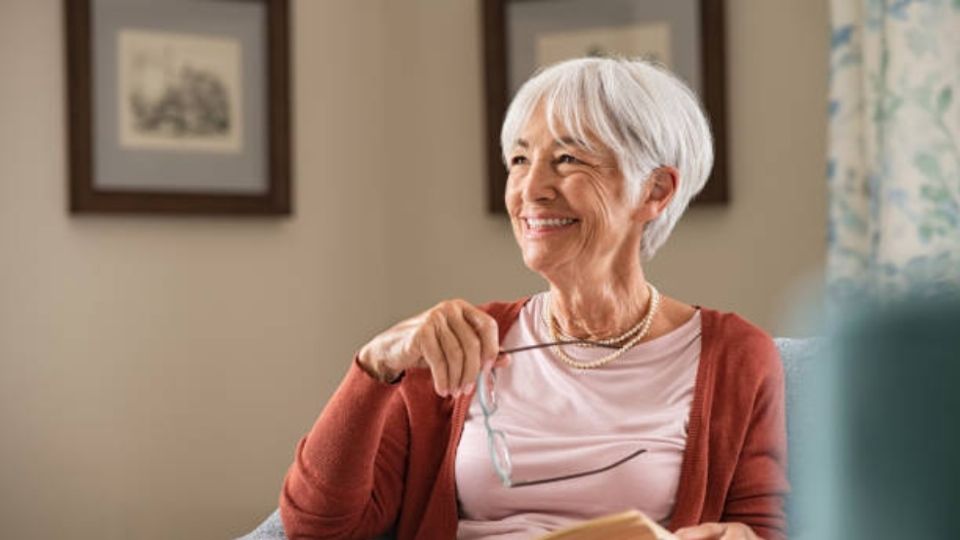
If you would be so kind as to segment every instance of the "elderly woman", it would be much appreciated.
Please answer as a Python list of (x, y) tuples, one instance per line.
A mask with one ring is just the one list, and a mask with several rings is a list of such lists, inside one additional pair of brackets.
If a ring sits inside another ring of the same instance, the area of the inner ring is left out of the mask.
[(447, 300), (382, 332), (359, 350), (346, 377), (308, 435), (299, 444), (281, 494), (281, 517), (290, 538), (371, 538), (390, 530), (398, 538), (533, 538), (580, 521), (634, 508), (688, 539), (784, 538), (783, 499), (786, 491), (783, 380), (772, 339), (740, 317), (688, 304), (660, 293), (647, 279), (641, 262), (654, 256), (695, 194), (703, 187), (712, 164), (711, 135), (695, 95), (671, 74), (646, 62), (617, 59), (578, 59), (554, 65), (525, 82), (508, 110), (500, 139), (509, 173), (505, 201), (525, 265), (545, 278), (550, 290), (517, 301), (476, 306), (461, 300)]

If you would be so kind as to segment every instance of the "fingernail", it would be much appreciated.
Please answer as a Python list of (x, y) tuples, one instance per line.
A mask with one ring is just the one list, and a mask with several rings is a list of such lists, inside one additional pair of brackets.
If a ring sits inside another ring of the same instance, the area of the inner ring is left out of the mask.
[(455, 398), (459, 398), (461, 394), (461, 390), (460, 389), (456, 389), (455, 391), (454, 389), (453, 396)]
[(473, 392), (475, 385), (476, 384), (471, 382), (467, 384), (464, 390), (464, 393), (469, 394)]

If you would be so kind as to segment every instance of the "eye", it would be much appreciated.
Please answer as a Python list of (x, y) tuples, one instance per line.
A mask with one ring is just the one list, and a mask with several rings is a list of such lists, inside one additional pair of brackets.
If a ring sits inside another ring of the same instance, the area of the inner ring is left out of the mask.
[(527, 164), (527, 158), (522, 155), (516, 155), (511, 157), (509, 162), (509, 166), (512, 167), (519, 165)]
[(579, 159), (569, 154), (562, 154), (556, 159), (557, 163), (562, 164), (576, 164), (583, 163)]

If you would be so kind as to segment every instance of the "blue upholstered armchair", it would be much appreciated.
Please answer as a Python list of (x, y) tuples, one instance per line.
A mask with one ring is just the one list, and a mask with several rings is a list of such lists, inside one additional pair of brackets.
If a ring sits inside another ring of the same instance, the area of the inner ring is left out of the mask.
[[(817, 340), (780, 338), (775, 340), (779, 349), (784, 366), (786, 378), (786, 402), (788, 413), (793, 408), (802, 392), (802, 382), (811, 358), (817, 355), (821, 349)], [(278, 511), (274, 511), (253, 531), (239, 540), (286, 540)], [(812, 421), (792, 415), (788, 424), (788, 439), (790, 443), (789, 453), (791, 463), (803, 458), (803, 447), (797, 443), (805, 438), (801, 434), (812, 428)]]

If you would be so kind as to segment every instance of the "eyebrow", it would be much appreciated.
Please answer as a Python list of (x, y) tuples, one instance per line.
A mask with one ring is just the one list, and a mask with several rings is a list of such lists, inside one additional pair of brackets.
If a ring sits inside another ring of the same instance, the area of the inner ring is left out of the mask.
[[(554, 140), (554, 146), (573, 146), (583, 148), (587, 148), (587, 145), (582, 141), (573, 137), (567, 136)], [(519, 137), (514, 145), (526, 149), (530, 147), (528, 141)]]

